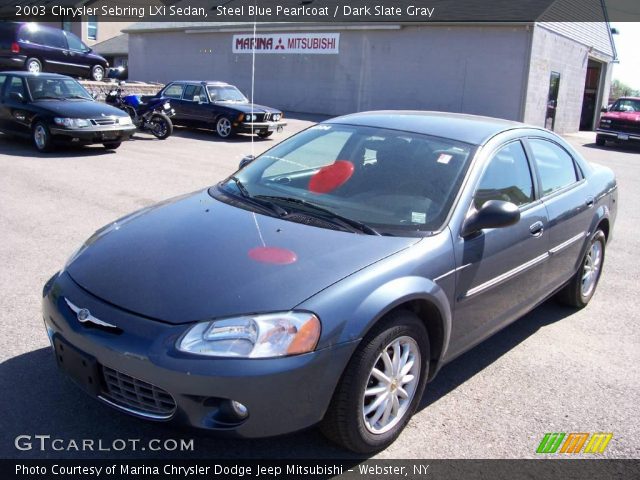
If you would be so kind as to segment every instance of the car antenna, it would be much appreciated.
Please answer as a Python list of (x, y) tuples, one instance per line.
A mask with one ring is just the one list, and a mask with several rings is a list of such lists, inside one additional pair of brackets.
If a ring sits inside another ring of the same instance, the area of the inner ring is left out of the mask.
[[(255, 75), (256, 35), (256, 26), (257, 28), (256, 14), (254, 14), (253, 30), (252, 51), (252, 67), (251, 90), (251, 150), (251, 154), (255, 159), (254, 140), (254, 97)], [(256, 7), (257, 7), (257, 0), (255, 3)], [(253, 11), (256, 12), (258, 8)]]

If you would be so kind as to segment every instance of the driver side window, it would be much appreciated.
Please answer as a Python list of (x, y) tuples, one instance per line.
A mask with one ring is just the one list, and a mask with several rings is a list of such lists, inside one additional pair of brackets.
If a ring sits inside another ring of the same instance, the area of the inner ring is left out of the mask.
[(500, 148), (493, 156), (484, 172), (474, 197), (474, 206), (479, 210), (487, 200), (499, 200), (511, 202), (518, 206), (522, 206), (532, 202), (534, 198), (533, 182), (530, 167), (523, 147), (520, 141), (515, 141)]

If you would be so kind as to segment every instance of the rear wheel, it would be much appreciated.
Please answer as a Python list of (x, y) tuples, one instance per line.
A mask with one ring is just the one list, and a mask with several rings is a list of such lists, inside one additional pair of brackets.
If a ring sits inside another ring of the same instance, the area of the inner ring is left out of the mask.
[(597, 230), (593, 236), (588, 246), (578, 271), (571, 280), (558, 294), (558, 299), (563, 303), (567, 305), (579, 308), (585, 307), (589, 302), (594, 294), (601, 274), (604, 261), (606, 238), (602, 230)]
[(216, 124), (216, 131), (218, 135), (222, 138), (230, 138), (233, 134), (233, 130), (231, 122), (227, 117), (220, 117)]
[(605, 137), (601, 135), (597, 135), (596, 138), (596, 142), (595, 140), (596, 145), (601, 146), (605, 146), (606, 142), (606, 138)]
[(397, 438), (415, 411), (424, 391), (429, 365), (429, 341), (425, 325), (412, 313), (404, 310), (393, 313), (365, 337), (351, 359), (335, 392), (330, 406), (320, 428), (329, 439), (354, 452), (367, 454), (386, 448)]
[(104, 78), (105, 71), (103, 67), (99, 65), (96, 65), (92, 67), (91, 72), (91, 79), (99, 82), (103, 80)]
[(108, 150), (114, 150), (118, 149), (121, 145), (121, 142), (106, 142), (108, 143), (103, 143), (104, 148)]
[(43, 71), (42, 66), (42, 64), (39, 59), (32, 57), (33, 58), (28, 58), (25, 63), (25, 67), (28, 72), (33, 73), (39, 73)]
[(53, 144), (50, 132), (47, 126), (42, 122), (38, 122), (33, 126), (32, 133), (32, 137), (35, 147), (41, 152), (50, 152), (53, 148)]

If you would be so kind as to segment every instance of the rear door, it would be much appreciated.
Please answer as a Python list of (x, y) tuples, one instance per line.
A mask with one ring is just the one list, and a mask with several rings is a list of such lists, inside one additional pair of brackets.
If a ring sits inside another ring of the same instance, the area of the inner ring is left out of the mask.
[(4, 101), (4, 96), (5, 84), (7, 79), (7, 75), (0, 73), (0, 131), (6, 131), (7, 126), (8, 114), (7, 116), (8, 111), (7, 107)]
[(27, 92), (23, 78), (9, 75), (4, 84), (5, 84), (0, 105), (0, 116), (2, 124), (2, 129), (7, 132), (22, 135), (27, 135), (31, 132), (29, 127), (30, 123), (31, 115), (28, 103), (21, 102), (14, 98), (13, 94), (21, 94), (24, 99), (28, 98)]
[(542, 200), (547, 209), (549, 220), (547, 228), (550, 255), (545, 280), (550, 290), (561, 285), (575, 273), (588, 230), (595, 200), (589, 193), (588, 185), (578, 165), (569, 152), (558, 143), (546, 138), (529, 138), (527, 143), (536, 167)]
[(522, 142), (515, 139), (497, 148), (491, 155), (474, 189), (473, 204), (469, 209), (480, 208), (487, 200), (500, 200), (512, 202), (519, 207), (521, 218), (517, 224), (503, 228), (487, 229), (472, 237), (463, 238), (456, 233), (454, 240), (457, 275), (454, 320), (451, 334), (452, 356), (471, 347), (527, 310), (537, 301), (543, 288), (542, 279), (549, 242), (544, 232), (547, 222), (546, 208), (538, 198), (531, 166)]
[(43, 63), (43, 69), (50, 72), (66, 74), (72, 74), (73, 70), (69, 62), (69, 55), (66, 42), (61, 30), (45, 27), (40, 27), (33, 29), (24, 28), (20, 31), (31, 41), (33, 49), (32, 55), (37, 56)]

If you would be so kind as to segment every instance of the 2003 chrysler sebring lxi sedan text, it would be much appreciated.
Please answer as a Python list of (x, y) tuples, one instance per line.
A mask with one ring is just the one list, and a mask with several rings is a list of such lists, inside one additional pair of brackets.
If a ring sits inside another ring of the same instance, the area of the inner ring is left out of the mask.
[(371, 112), (340, 117), (311, 127), (274, 147), (218, 185), (138, 211), (96, 231), (44, 287), (44, 319), (60, 367), (95, 397), (115, 408), (143, 418), (180, 423), (250, 438), (288, 433), (319, 423), (325, 435), (351, 450), (366, 453), (387, 447), (399, 434), (416, 409), (427, 383), (448, 362), (555, 294), (572, 306), (585, 307), (596, 289), (617, 210), (617, 185), (610, 169), (588, 163), (561, 138), (545, 130), (491, 118), (424, 112)]

